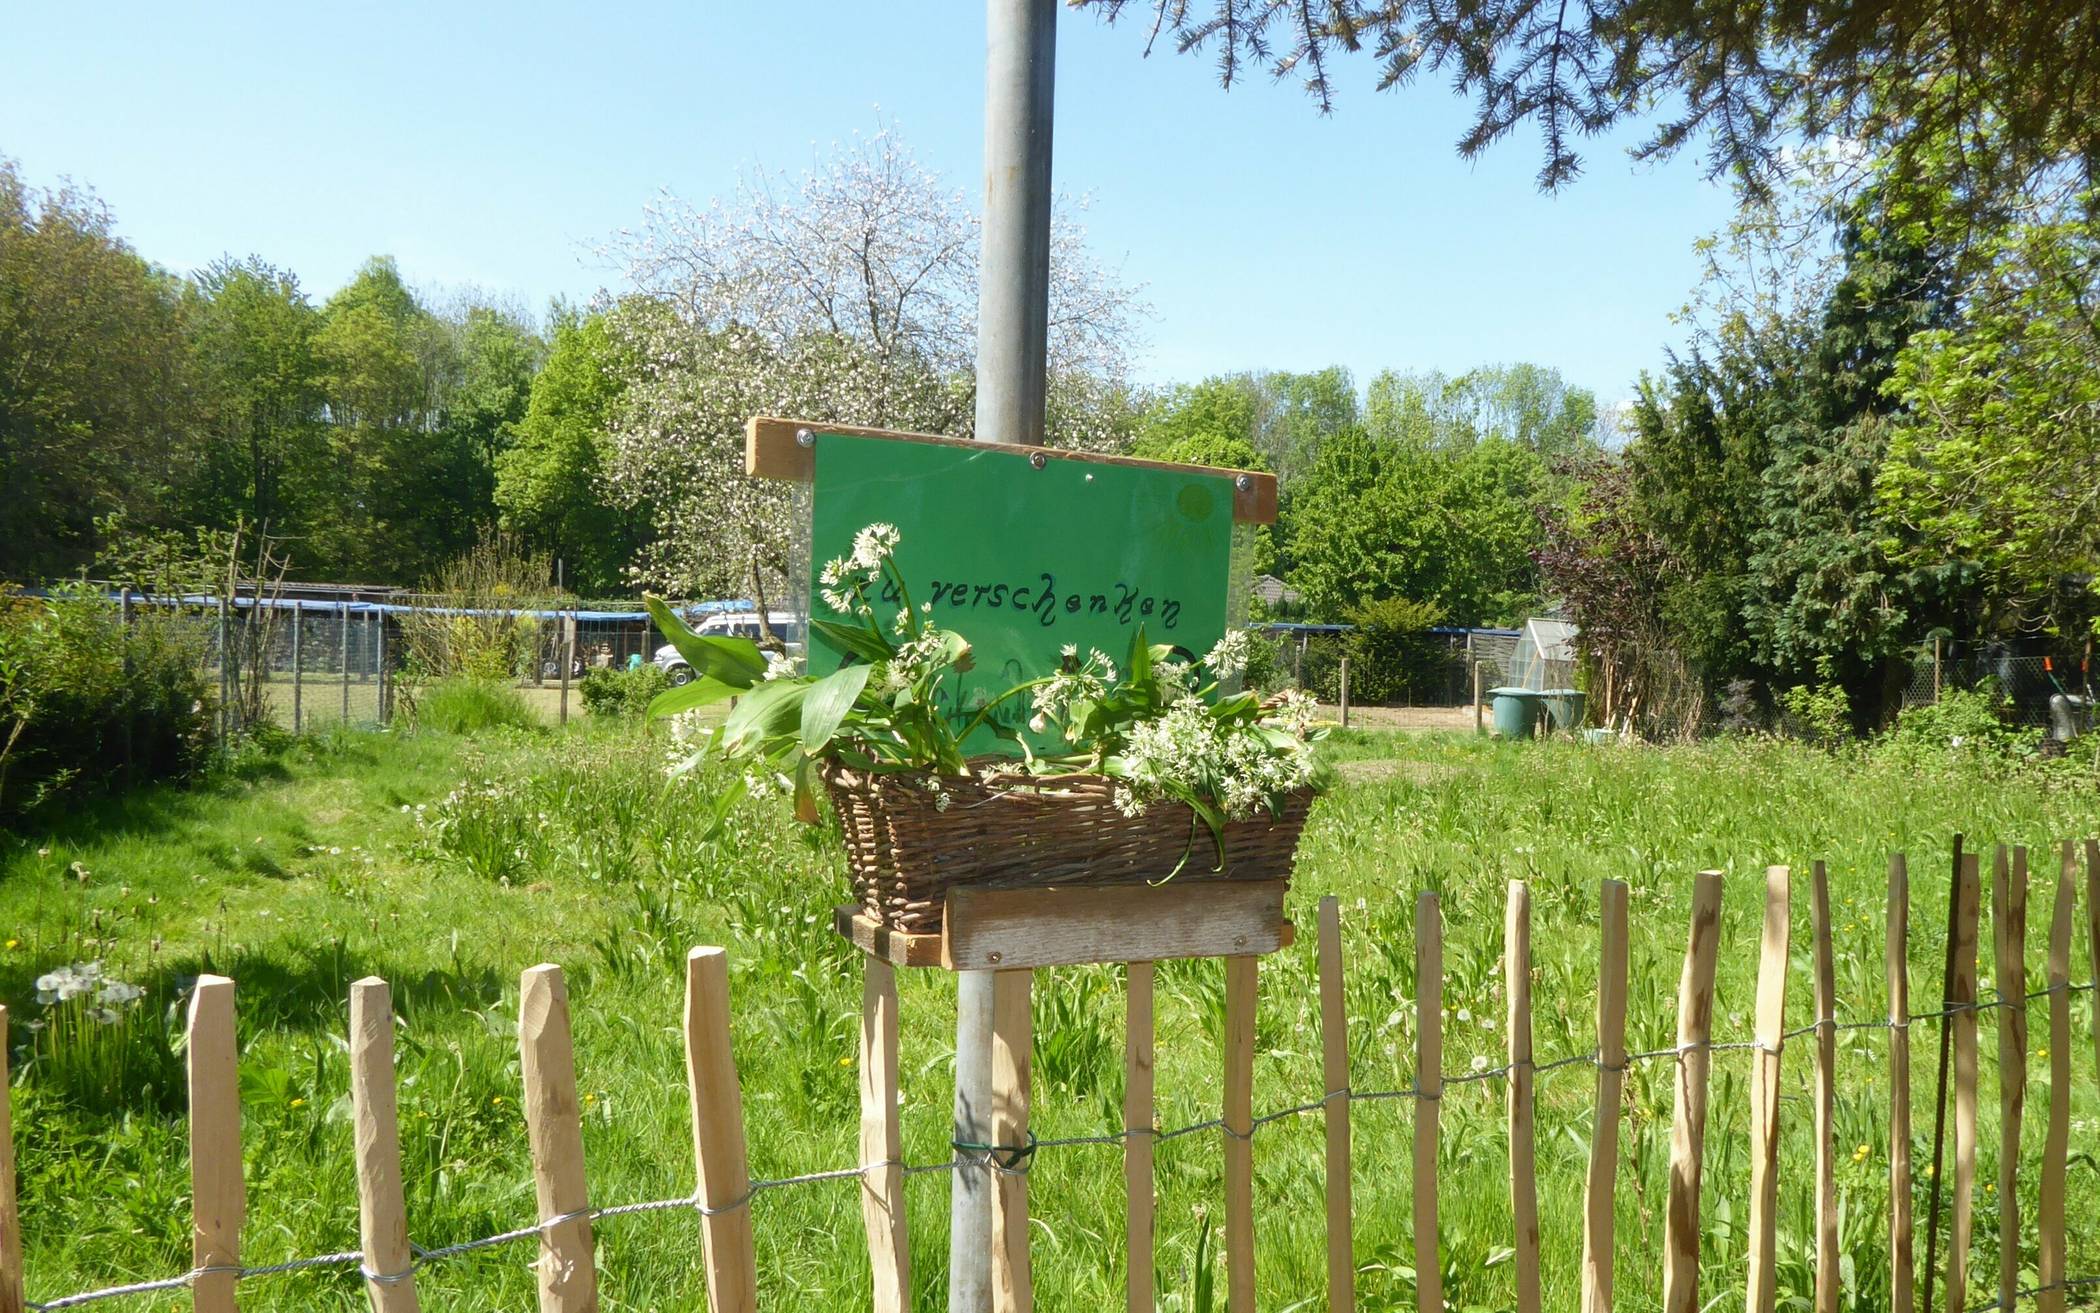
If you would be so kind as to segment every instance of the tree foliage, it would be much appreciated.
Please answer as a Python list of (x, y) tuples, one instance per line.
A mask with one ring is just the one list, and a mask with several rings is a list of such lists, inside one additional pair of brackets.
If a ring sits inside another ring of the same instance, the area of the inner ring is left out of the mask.
[(1370, 602), (1398, 598), (1433, 605), (1454, 625), (1504, 624), (1520, 618), (1538, 601), (1537, 572), (1531, 556), (1536, 536), (1535, 499), (1545, 490), (1546, 470), (1535, 455), (1500, 439), (1483, 440), (1456, 454), (1402, 439), (1381, 440), (1352, 428), (1329, 440), (1290, 506), (1291, 581), (1302, 591), (1311, 614), (1334, 617)]
[(154, 512), (187, 465), (181, 285), (150, 266), (114, 235), (110, 213), (93, 196), (70, 187), (41, 192), (29, 187), (13, 163), (0, 156), (0, 571), (20, 579), (65, 571), (94, 554), (96, 517), (115, 511)]
[(2100, 233), (2082, 216), (2061, 214), (2013, 226), (1994, 240), (1989, 263), (1960, 323), (1915, 334), (1897, 359), (1885, 389), (1903, 402), (1905, 413), (1895, 427), (1878, 491), (1878, 508), (1888, 519), (1884, 545), (1913, 568), (1969, 583), (1978, 623), (1987, 633), (2024, 621), (2055, 629), (2094, 613), (2091, 577), (2100, 572)]
[[(1163, 32), (1180, 50), (1213, 50), (1228, 88), (1251, 67), (1301, 81), (1325, 113), (1334, 106), (1334, 62), (1368, 54), (1381, 90), (1404, 85), (1423, 73), (1448, 75), (1454, 91), (1474, 103), (1474, 122), (1456, 145), (1470, 159), (1523, 124), (1535, 126), (1545, 147), (1539, 185), (1558, 188), (1580, 173), (1579, 141), (1630, 120), (1660, 119), (1634, 154), (1642, 158), (1669, 156), (1696, 139), (1710, 143), (1709, 175), (1732, 175), (1761, 188), (1787, 169), (1789, 147), (1828, 136), (1847, 136), (1888, 160), (1899, 177), (1924, 176), (1972, 198), (2001, 194), (2060, 164), (2091, 178), (2100, 140), (2100, 14), (2087, 0), (1893, 0), (1744, 6), (1723, 0), (1599, 0), (1573, 7), (1548, 0), (1506, 0), (1488, 7), (1423, 0), (1285, 0), (1253, 6), (1236, 0), (1136, 0), (1155, 41)], [(1134, 0), (1076, 0), (1114, 21)], [(1946, 154), (1943, 143), (1974, 141), (1980, 147)]]
[[(616, 320), (622, 360), (634, 362), (616, 427), (607, 482), (620, 505), (651, 508), (653, 523), (636, 569), (641, 580), (678, 594), (753, 590), (776, 598), (787, 585), (794, 532), (789, 486), (744, 476), (743, 424), (755, 413), (965, 436), (972, 431), (978, 229), (963, 200), (886, 132), (849, 145), (793, 185), (765, 175), (747, 179), (734, 198), (701, 208), (666, 201), (612, 251), (655, 314), (625, 313)], [(1122, 381), (1137, 303), (1131, 290), (1092, 262), (1078, 227), (1064, 219), (1052, 226), (1048, 437), (1053, 445), (1101, 449), (1126, 441), (1132, 413)]]
[(619, 357), (619, 337), (609, 320), (621, 312), (617, 309), (587, 315), (565, 310), (556, 316), (544, 365), (532, 380), (525, 412), (508, 447), (497, 456), (494, 498), (504, 525), (564, 564), (565, 578), (584, 595), (609, 595), (624, 589), (626, 568), (634, 558), (647, 517), (646, 509), (615, 505), (606, 487), (605, 472), (613, 457), (612, 436), (632, 365)]

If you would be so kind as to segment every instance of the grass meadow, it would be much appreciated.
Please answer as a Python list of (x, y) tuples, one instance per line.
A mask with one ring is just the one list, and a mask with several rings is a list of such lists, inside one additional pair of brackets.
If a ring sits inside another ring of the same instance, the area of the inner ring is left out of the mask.
[[(694, 943), (728, 947), (753, 1175), (776, 1178), (855, 1162), (858, 963), (828, 928), (845, 880), (836, 842), (793, 824), (781, 799), (745, 800), (717, 826), (707, 779), (665, 780), (665, 744), (630, 723), (475, 735), (324, 733), (191, 790), (147, 790), (0, 842), (0, 995), (18, 1020), (14, 1112), (31, 1299), (184, 1271), (189, 1259), (186, 1138), (174, 1027), (181, 985), (206, 969), (238, 981), (248, 1214), (242, 1256), (252, 1264), (357, 1247), (345, 1035), (347, 985), (370, 973), (393, 983), (410, 1233), (427, 1248), (527, 1224), (534, 1217), (515, 1038), (518, 972), (543, 960), (565, 966), (572, 996), (592, 1202), (607, 1205), (687, 1194), (694, 1180), (679, 1024), (683, 953)], [(1883, 1016), (1883, 904), (1888, 854), (1911, 854), (1914, 1004), (1937, 998), (1950, 835), (2035, 846), (2027, 972), (2041, 986), (2057, 839), (2100, 831), (2093, 779), (1751, 740), (1667, 749), (1350, 733), (1329, 742), (1338, 784), (1314, 809), (1290, 898), (1299, 944), (1262, 962), (1256, 1113), (1320, 1097), (1314, 904), (1333, 893), (1342, 904), (1354, 1087), (1396, 1089), (1413, 1081), (1413, 904), (1418, 890), (1439, 892), (1446, 926), (1446, 1072), (1502, 1062), (1501, 927), (1507, 880), (1533, 883), (1536, 1046), (1541, 1062), (1594, 1045), (1598, 881), (1623, 879), (1631, 891), (1630, 1049), (1669, 1045), (1694, 870), (1726, 871), (1716, 1038), (1748, 1040), (1765, 864), (1797, 867), (1789, 1023), (1810, 1019), (1808, 863), (1830, 863), (1840, 1021)], [(1456, 1310), (1506, 1310), (1514, 1301), (1500, 1081), (1447, 1090), (1440, 1169), (1446, 1297)], [(1123, 993), (1117, 967), (1040, 972), (1036, 988), (1035, 1130), (1047, 1139), (1119, 1127)], [(1037, 1299), (1046, 1311), (1118, 1306), (1123, 1285), (1120, 1151), (1066, 1146), (1036, 1156), (1031, 1207)], [(777, 1310), (863, 1307), (868, 1289), (856, 1186), (837, 1180), (762, 1193), (753, 1203), (763, 1304)], [(1838, 1123), (1845, 1299), (1852, 1309), (1886, 1308), (1886, 1030), (1841, 1032)], [(1263, 1309), (1324, 1309), (1321, 1122), (1313, 1115), (1269, 1124), (1255, 1139), (1259, 1287)], [(1409, 1103), (1355, 1105), (1356, 1264), (1363, 1308), (1413, 1308)], [(1625, 1091), (1617, 1261), (1621, 1307), (1658, 1303), (1673, 1068), (1660, 1061), (1632, 1068)], [(1575, 1065), (1540, 1077), (1538, 1131), (1547, 1307), (1574, 1308), (1594, 1072)], [(1208, 1233), (1222, 1218), (1219, 1142), (1206, 1132), (1158, 1149), (1159, 1306), (1194, 1313), (1222, 1286)], [(1169, 1128), (1218, 1115), (1222, 964), (1181, 962), (1159, 970), (1158, 1119)], [(1717, 1054), (1706, 1171), (1704, 1296), (1726, 1307), (1742, 1297), (1750, 1053)], [(605, 1308), (692, 1309), (702, 1287), (698, 1226), (688, 1213), (608, 1219), (597, 1232)], [(918, 1164), (947, 1158), (954, 985), (938, 971), (901, 974), (905, 1156)], [(120, 1047), (29, 1060), (38, 974), (91, 958), (148, 992)], [(1781, 1210), (1782, 1308), (1812, 1284), (1810, 1048), (1786, 1053)], [(2075, 1002), (2071, 1273), (2100, 1273), (2100, 1099), (2091, 998)], [(533, 1301), (529, 1243), (449, 1260), (418, 1275), (425, 1308), (522, 1310)], [(1985, 1300), (1997, 1264), (1995, 1014), (1985, 1014), (1975, 1282), (1960, 1308)], [(947, 1177), (909, 1178), (916, 1305), (939, 1307), (945, 1288)], [(361, 1309), (355, 1274), (337, 1268), (245, 1282), (249, 1310)], [(2046, 1091), (2047, 1011), (2035, 1005), (2022, 1207), (2031, 1218)], [(1918, 1026), (1913, 1043), (1922, 1194), (1938, 1031)], [(102, 1307), (186, 1308), (166, 1295)]]

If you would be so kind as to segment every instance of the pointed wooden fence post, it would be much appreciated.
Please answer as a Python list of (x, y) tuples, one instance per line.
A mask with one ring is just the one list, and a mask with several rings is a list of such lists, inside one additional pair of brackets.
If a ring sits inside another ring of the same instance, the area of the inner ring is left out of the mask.
[(1980, 905), (1980, 861), (1976, 854), (1964, 853), (1956, 892), (1953, 989), (1949, 1005), (1957, 1009), (1947, 1020), (1952, 1032), (1955, 1155), (1951, 1201), (1945, 1304), (1946, 1313), (1959, 1313), (1967, 1307), (1968, 1258), (1972, 1237), (1974, 1176), (1976, 1167), (1978, 1096), (1977, 940)]
[[(2089, 978), (2100, 990), (2100, 839), (2088, 838), (2084, 844), (2086, 863), (2086, 906)], [(2095, 1051), (2096, 1065), (2100, 1065), (2100, 994), (2096, 994), (2096, 999), (2092, 1012), (2092, 1035)]]
[(1625, 1026), (1628, 980), (1628, 887), (1621, 881), (1605, 880), (1600, 887), (1600, 970), (1598, 984), (1599, 1033), (1596, 1104), (1585, 1193), (1581, 1299), (1582, 1313), (1607, 1313), (1614, 1305), (1615, 1189), (1621, 1103), (1626, 1065)]
[(1134, 961), (1127, 966), (1127, 1016), (1124, 1093), (1126, 1230), (1126, 1313), (1153, 1313), (1154, 1307), (1154, 1043), (1154, 963)]
[(540, 1231), (540, 1255), (535, 1265), (540, 1313), (595, 1313), (599, 1306), (594, 1263), (594, 1240), (587, 1191), (581, 1115), (574, 1065), (572, 1030), (564, 975), (558, 966), (541, 963), (521, 975), (519, 1033), (524, 1116), (532, 1162)]
[(1417, 1007), (1416, 1089), (1411, 1190), (1413, 1201), (1413, 1243), (1416, 1273), (1417, 1308), (1431, 1313), (1444, 1309), (1439, 1246), (1438, 1166), (1442, 1080), (1442, 1019), (1444, 988), (1440, 904), (1437, 894), (1424, 892), (1418, 897), (1415, 920), (1415, 952)]
[(1887, 1017), (1890, 1029), (1890, 1119), (1889, 1130), (1891, 1306), (1895, 1313), (1911, 1313), (1915, 1308), (1915, 1269), (1911, 1152), (1912, 1110), (1911, 1106), (1909, 993), (1907, 981), (1909, 894), (1906, 856), (1899, 852), (1890, 858), (1886, 918)]
[(718, 947), (696, 947), (688, 955), (685, 1024), (690, 1099), (698, 1179), (696, 1202), (701, 1215), (710, 1313), (754, 1313), (757, 1307), (755, 1256), (750, 1207), (750, 1185), (739, 1081), (732, 1048), (726, 950)]
[(192, 1283), (193, 1308), (199, 1313), (235, 1313), (234, 1291), (240, 1264), (239, 1239), (245, 1211), (233, 980), (209, 974), (198, 977), (190, 998), (186, 1024), (192, 1194), (193, 1267), (199, 1271)]
[(1813, 1129), (1815, 1137), (1816, 1264), (1814, 1274), (1814, 1306), (1816, 1313), (1838, 1313), (1840, 1288), (1835, 1111), (1835, 1059), (1836, 1055), (1834, 958), (1831, 932), (1827, 867), (1821, 860), (1813, 862), (1811, 888), (1812, 981), (1815, 1024)]
[(993, 1307), (997, 1313), (1029, 1313), (1033, 1306), (1028, 1219), (1028, 1170), (1031, 1160), (1025, 1152), (1029, 1131), (1032, 1037), (1032, 970), (1018, 969), (995, 972), (994, 989), (992, 1144), (1007, 1147), (1016, 1158), (1006, 1169), (995, 1173), (993, 1195)]
[(2028, 1030), (2025, 959), (2028, 882), (2028, 852), (2025, 846), (2014, 847), (2009, 871), (2001, 845), (1994, 865), (1993, 936), (1997, 992), (2002, 1003), (1997, 1024), (2000, 1073), (2000, 1158), (1997, 1188), (2000, 1217), (1998, 1288), (2001, 1308), (2013, 1309), (2019, 1287), (2019, 1156), (2027, 1077)]
[(2037, 1313), (2063, 1313), (2068, 1303), (2062, 1283), (2066, 1276), (2067, 1233), (2065, 1211), (2071, 1082), (2070, 957), (2074, 909), (2075, 849), (2070, 841), (2063, 842), (2060, 853), (2059, 874), (2054, 893), (2047, 964), (2050, 1027), (2048, 1049), (2050, 1095), (2037, 1207), (2038, 1253)]
[(1688, 939), (1678, 996), (1676, 1041), (1678, 1049), (1664, 1248), (1663, 1299), (1664, 1313), (1693, 1313), (1697, 1309), (1701, 1231), (1700, 1200), (1704, 1143), (1710, 1087), (1712, 1020), (1724, 875), (1709, 869), (1695, 876)]
[(0, 1003), (0, 1313), (24, 1313), (26, 1299), (20, 1219), (18, 1208), (11, 1115), (11, 1077), (9, 1063), (9, 1013), (5, 1005)]
[(894, 965), (872, 954), (861, 954), (864, 974), (859, 1056), (861, 1203), (870, 1256), (874, 1313), (908, 1313), (910, 1305), (910, 1268), (901, 1138), (899, 1051), (899, 1004)]
[(1355, 1308), (1351, 1192), (1350, 1084), (1338, 899), (1328, 894), (1318, 904), (1318, 964), (1321, 1006), (1321, 1033), (1323, 1064), (1323, 1114), (1325, 1134), (1325, 1181), (1328, 1306), (1331, 1313), (1352, 1313)]
[(1776, 1305), (1777, 1260), (1776, 1227), (1781, 1068), (1790, 927), (1790, 871), (1785, 866), (1770, 866), (1767, 872), (1754, 1024), (1756, 1045), (1751, 1086), (1751, 1111), (1747, 1313), (1772, 1313)]
[(1228, 1286), (1227, 1313), (1255, 1313), (1255, 1256), (1252, 1191), (1252, 1080), (1258, 989), (1258, 959), (1251, 956), (1226, 957), (1226, 1001), (1222, 1123), (1226, 1217), (1225, 1237)]
[(1504, 972), (1507, 1012), (1507, 1128), (1510, 1168), (1517, 1313), (1541, 1313), (1541, 1292), (1535, 1140), (1535, 1071), (1531, 990), (1531, 894), (1525, 881), (1510, 881), (1506, 906)]
[(354, 1141), (360, 1203), (362, 1269), (373, 1313), (418, 1313), (419, 1305), (407, 1229), (400, 1160), (393, 1046), (394, 1019), (388, 983), (374, 976), (355, 981), (350, 988), (350, 1051)]

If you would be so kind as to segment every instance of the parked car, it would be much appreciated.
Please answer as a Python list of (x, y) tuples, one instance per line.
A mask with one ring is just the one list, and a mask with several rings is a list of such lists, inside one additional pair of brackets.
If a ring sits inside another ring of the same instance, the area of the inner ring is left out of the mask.
[[(758, 614), (754, 611), (718, 613), (693, 627), (701, 636), (746, 638), (756, 642), (762, 638)], [(771, 611), (766, 617), (775, 637), (784, 641), (791, 656), (799, 658), (804, 650), (804, 634), (801, 619), (789, 612)], [(674, 646), (667, 644), (656, 650), (652, 663), (664, 670), (672, 686), (682, 686), (694, 678), (696, 672)]]

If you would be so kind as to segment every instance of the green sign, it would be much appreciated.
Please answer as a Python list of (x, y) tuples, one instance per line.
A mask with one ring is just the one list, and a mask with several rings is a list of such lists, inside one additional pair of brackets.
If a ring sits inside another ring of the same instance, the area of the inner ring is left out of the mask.
[[(1202, 657), (1225, 632), (1235, 498), (1231, 478), (1197, 471), (1050, 458), (1038, 468), (1024, 449), (986, 444), (977, 448), (818, 432), (815, 436), (810, 593), (813, 617), (830, 618), (816, 574), (827, 560), (850, 553), (854, 533), (873, 522), (896, 525), (902, 537), (894, 559), (916, 605), (932, 604), (932, 622), (965, 636), (975, 650), (975, 668), (949, 690), (951, 717), (966, 718), (982, 703), (1027, 679), (1055, 671), (1063, 646), (1098, 647), (1121, 668), (1132, 636), (1142, 624), (1149, 641), (1174, 645), (1188, 661)], [(845, 663), (848, 655), (810, 632), (809, 670), (823, 674)], [(1019, 698), (995, 717), (1021, 730), (1031, 711)], [(996, 739), (968, 744), (972, 752), (995, 751)], [(885, 605), (898, 605), (886, 583)]]

